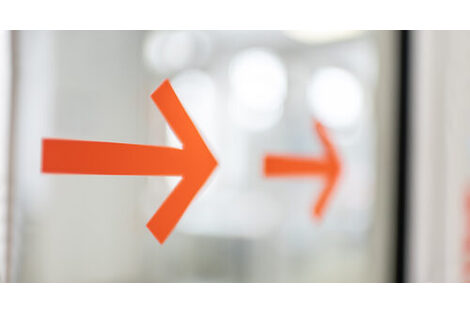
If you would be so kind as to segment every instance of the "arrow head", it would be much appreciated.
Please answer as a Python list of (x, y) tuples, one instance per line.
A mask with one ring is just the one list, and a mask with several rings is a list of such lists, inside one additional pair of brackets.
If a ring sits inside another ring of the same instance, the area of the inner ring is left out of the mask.
[(318, 199), (314, 205), (313, 212), (313, 217), (317, 219), (323, 216), (324, 210), (339, 177), (341, 170), (341, 164), (335, 149), (327, 134), (326, 130), (320, 122), (314, 120), (314, 128), (317, 133), (324, 148), (324, 154), (320, 158), (316, 158), (294, 155), (279, 155), (269, 154), (265, 156), (264, 163), (264, 174), (268, 177), (285, 177), (289, 176), (300, 177), (304, 177), (321, 176), (325, 178), (325, 186), (320, 194)]
[(217, 166), (217, 162), (207, 146), (177, 97), (169, 81), (165, 80), (154, 92), (151, 97), (172, 129), (183, 145), (183, 161), (181, 165), (183, 169), (183, 176), (180, 182), (170, 194), (148, 223), (147, 226), (160, 243), (163, 243), (174, 228), (193, 199)]
[(317, 133), (324, 148), (325, 152), (323, 157), (324, 165), (325, 184), (324, 188), (320, 194), (319, 197), (314, 206), (313, 213), (314, 218), (319, 219), (323, 216), (326, 205), (332, 193), (340, 175), (341, 169), (341, 163), (335, 148), (332, 143), (327, 134), (325, 127), (318, 121), (314, 120), (314, 126)]

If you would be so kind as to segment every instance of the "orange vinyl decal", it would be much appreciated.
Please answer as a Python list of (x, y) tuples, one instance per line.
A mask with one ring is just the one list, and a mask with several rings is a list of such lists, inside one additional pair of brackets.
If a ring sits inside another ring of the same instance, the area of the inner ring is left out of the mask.
[(182, 144), (182, 149), (167, 147), (121, 143), (72, 140), (62, 139), (43, 139), (42, 148), (42, 172), (56, 174), (130, 175), (149, 175), (182, 176), (181, 180), (147, 224), (148, 228), (160, 243), (164, 243), (195, 196), (217, 166), (217, 162), (205, 144), (199, 133), (177, 97), (168, 80), (165, 80), (154, 92), (151, 97)]
[(322, 218), (325, 208), (339, 177), (341, 169), (341, 165), (336, 151), (332, 143), (328, 137), (327, 133), (323, 125), (318, 122), (314, 122), (316, 131), (324, 147), (325, 151), (324, 155), (319, 158), (305, 157), (294, 155), (279, 155), (269, 154), (264, 157), (264, 174), (268, 177), (300, 177), (323, 176), (325, 180), (325, 186), (314, 206), (312, 214), (316, 218)]

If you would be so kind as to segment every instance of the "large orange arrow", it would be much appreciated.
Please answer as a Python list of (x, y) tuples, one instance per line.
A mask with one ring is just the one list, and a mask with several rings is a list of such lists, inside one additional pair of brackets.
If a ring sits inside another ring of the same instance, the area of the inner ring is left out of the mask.
[(217, 162), (209, 150), (177, 97), (168, 80), (165, 80), (154, 92), (151, 97), (176, 135), (183, 145), (183, 149), (121, 143), (69, 140), (63, 139), (43, 139), (42, 171), (46, 173), (63, 174), (132, 175), (157, 175), (182, 176), (181, 180), (147, 224), (149, 229), (161, 244), (165, 241), (184, 213), (187, 207), (216, 167)]
[(339, 177), (341, 165), (338, 156), (332, 143), (328, 137), (325, 129), (323, 125), (315, 121), (315, 128), (325, 149), (325, 153), (322, 157), (318, 158), (305, 157), (293, 155), (266, 155), (264, 161), (264, 172), (267, 177), (284, 176), (299, 176), (297, 177), (324, 176), (326, 184), (314, 206), (313, 213), (313, 217), (320, 218), (323, 216), (324, 210)]

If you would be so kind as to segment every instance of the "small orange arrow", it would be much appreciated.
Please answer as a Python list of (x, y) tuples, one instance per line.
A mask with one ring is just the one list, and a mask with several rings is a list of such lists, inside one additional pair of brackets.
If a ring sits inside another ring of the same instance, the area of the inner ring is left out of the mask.
[(290, 176), (305, 177), (321, 175), (325, 178), (326, 184), (314, 206), (313, 215), (316, 218), (322, 218), (325, 207), (329, 199), (339, 177), (341, 169), (340, 161), (333, 145), (329, 138), (323, 125), (315, 120), (314, 125), (316, 130), (324, 147), (325, 151), (324, 155), (320, 158), (315, 158), (292, 155), (274, 155), (270, 154), (265, 156), (264, 161), (264, 174), (268, 177)]
[(148, 228), (161, 244), (165, 241), (176, 225), (195, 196), (216, 167), (217, 162), (205, 144), (199, 133), (177, 97), (168, 80), (165, 80), (154, 92), (151, 97), (176, 135), (183, 145), (183, 149), (154, 146), (120, 143), (55, 139), (43, 139), (42, 171), (45, 173), (62, 174), (131, 175), (157, 175), (182, 176), (181, 180), (147, 224)]

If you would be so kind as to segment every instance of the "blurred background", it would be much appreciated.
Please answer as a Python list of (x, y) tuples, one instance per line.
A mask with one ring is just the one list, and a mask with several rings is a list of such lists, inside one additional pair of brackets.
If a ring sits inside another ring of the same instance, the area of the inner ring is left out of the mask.
[[(419, 281), (460, 282), (470, 280), (470, 124), (469, 83), (470, 32), (346, 31), (0, 31), (0, 245), (0, 280), (6, 282), (386, 282)], [(219, 164), (167, 240), (162, 246), (144, 226), (177, 183), (178, 177), (55, 175), (41, 173), (41, 139), (49, 137), (182, 147), (149, 96), (167, 77)], [(321, 220), (312, 220), (311, 209), (325, 183), (321, 178), (265, 178), (262, 159), (267, 152), (320, 156), (324, 149), (312, 126), (314, 118), (325, 125), (342, 161), (342, 173)]]

